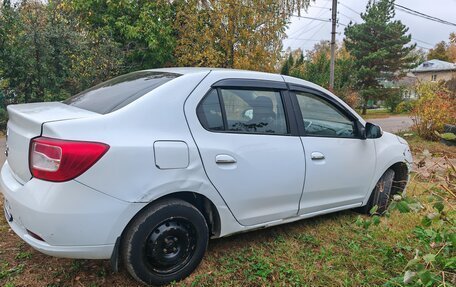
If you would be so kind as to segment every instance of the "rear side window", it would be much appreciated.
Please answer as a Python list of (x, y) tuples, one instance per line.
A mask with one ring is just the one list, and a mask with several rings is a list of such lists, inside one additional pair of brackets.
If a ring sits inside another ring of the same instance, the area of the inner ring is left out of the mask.
[(167, 82), (180, 76), (180, 74), (162, 72), (146, 71), (139, 71), (117, 77), (97, 85), (74, 96), (63, 102), (66, 104), (101, 114), (106, 114), (119, 109), (138, 99), (149, 92)]
[(213, 131), (223, 131), (243, 133), (272, 134), (287, 134), (288, 130), (280, 91), (243, 89), (228, 89), (222, 88), (217, 90), (211, 90), (202, 101), (198, 107), (197, 112), (200, 121), (205, 129)]
[(218, 95), (217, 90), (212, 90), (203, 100), (200, 104), (197, 110), (198, 117), (200, 120), (204, 128), (208, 130), (222, 131), (224, 128), (222, 113)]

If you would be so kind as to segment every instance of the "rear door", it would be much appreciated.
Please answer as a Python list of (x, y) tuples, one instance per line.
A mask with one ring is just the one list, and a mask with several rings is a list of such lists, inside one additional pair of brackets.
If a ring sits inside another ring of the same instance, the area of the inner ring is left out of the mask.
[(306, 172), (306, 180), (303, 194), (300, 204), (299, 214), (306, 214), (323, 211), (329, 211), (360, 206), (368, 191), (373, 175), (376, 161), (374, 141), (369, 139), (361, 139), (359, 135), (357, 119), (339, 103), (330, 96), (316, 90), (303, 88), (292, 92), (292, 99), (297, 108), (297, 116), (303, 146), (305, 150)]
[(296, 216), (304, 182), (305, 168), (303, 149), (300, 138), (296, 134), (296, 126), (289, 117), (286, 107), (289, 100), (284, 82), (228, 80), (220, 82), (210, 88), (206, 95), (194, 95), (198, 100), (186, 104), (185, 109), (189, 124), (200, 153), (207, 175), (239, 222), (244, 225), (253, 225), (289, 217)]

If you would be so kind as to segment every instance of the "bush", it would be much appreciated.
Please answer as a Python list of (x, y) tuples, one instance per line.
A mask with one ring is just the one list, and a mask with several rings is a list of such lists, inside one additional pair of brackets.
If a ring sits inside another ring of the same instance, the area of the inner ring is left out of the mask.
[(413, 128), (421, 138), (432, 140), (437, 140), (438, 138), (435, 133), (435, 131), (439, 132), (443, 132), (444, 126), (446, 124), (456, 124), (456, 98), (444, 87), (442, 83), (425, 82), (418, 85), (417, 92), (419, 98), (415, 106), (412, 111), (412, 118), (414, 123)]
[(396, 108), (403, 100), (402, 94), (400, 89), (391, 89), (391, 90), (387, 92), (387, 96), (385, 100), (385, 105), (388, 109), (391, 112), (395, 112)]
[(8, 119), (8, 115), (6, 110), (2, 108), (0, 108), (0, 134), (6, 130), (6, 127)]
[(410, 113), (413, 109), (415, 105), (416, 101), (412, 100), (408, 100), (410, 101), (403, 101), (399, 103), (396, 107), (394, 112), (397, 113)]
[(355, 109), (359, 106), (360, 98), (358, 93), (352, 90), (347, 89), (347, 90), (336, 91), (336, 95), (337, 95), (346, 103), (351, 107), (354, 109)]

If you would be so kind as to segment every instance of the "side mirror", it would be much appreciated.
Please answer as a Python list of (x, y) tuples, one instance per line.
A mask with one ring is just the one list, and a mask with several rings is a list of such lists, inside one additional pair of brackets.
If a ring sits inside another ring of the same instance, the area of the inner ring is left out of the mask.
[(365, 134), (366, 138), (370, 138), (372, 139), (379, 138), (382, 136), (383, 132), (380, 126), (378, 126), (369, 122), (367, 122), (365, 128)]

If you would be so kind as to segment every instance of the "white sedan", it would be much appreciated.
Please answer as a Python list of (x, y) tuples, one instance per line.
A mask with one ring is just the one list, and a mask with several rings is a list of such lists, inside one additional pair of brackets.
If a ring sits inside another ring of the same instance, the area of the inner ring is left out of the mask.
[(115, 271), (121, 261), (133, 277), (146, 284), (160, 285), (186, 277), (197, 267), (204, 255), (209, 239), (298, 220), (331, 212), (355, 208), (365, 212), (376, 206), (381, 214), (386, 208), (393, 194), (404, 193), (412, 159), (408, 143), (398, 136), (384, 132), (377, 126), (366, 122), (346, 104), (330, 92), (312, 83), (287, 76), (249, 71), (200, 68), (171, 68), (135, 72), (109, 80), (62, 102), (8, 105), (9, 120), (7, 130), (7, 159), (1, 171), (1, 181), (6, 219), (17, 235), (37, 250), (50, 255), (69, 258), (110, 259)]

